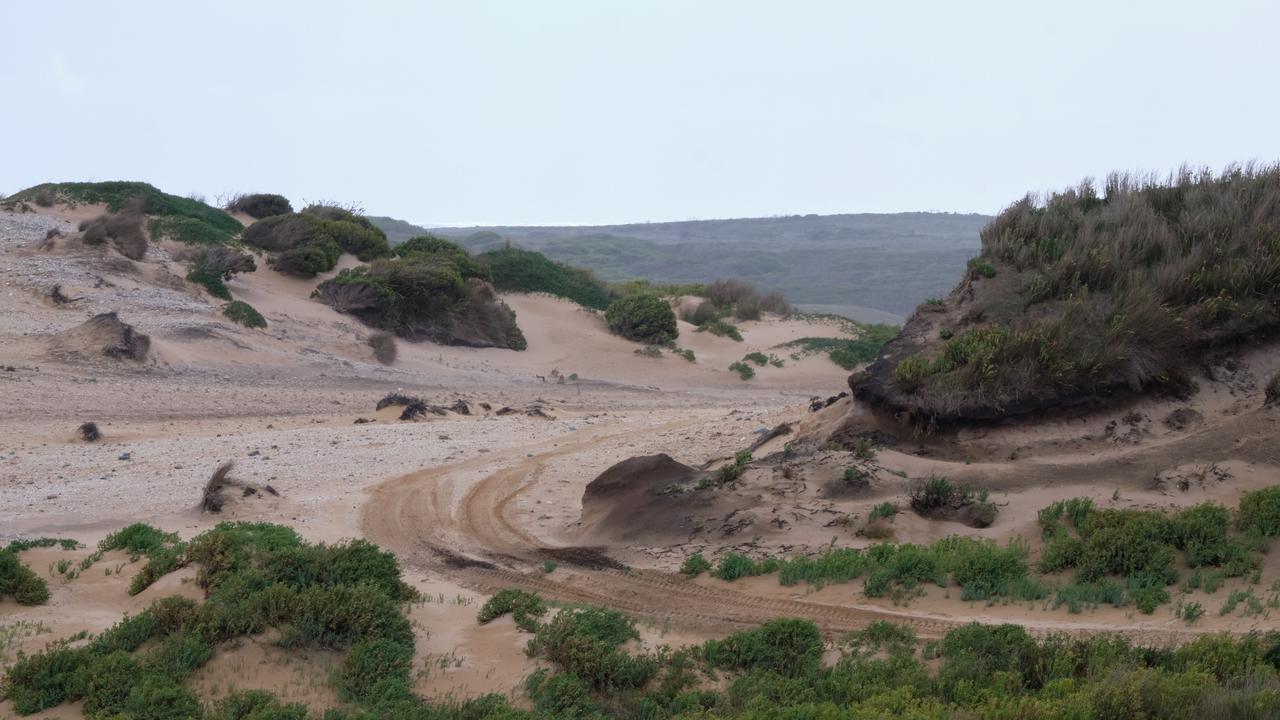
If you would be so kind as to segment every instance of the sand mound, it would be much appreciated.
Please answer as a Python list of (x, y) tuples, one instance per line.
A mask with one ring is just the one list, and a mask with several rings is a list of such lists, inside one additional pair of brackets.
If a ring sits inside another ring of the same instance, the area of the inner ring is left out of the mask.
[(54, 352), (65, 355), (86, 357), (103, 356), (115, 359), (141, 361), (146, 358), (151, 345), (149, 336), (138, 332), (130, 325), (121, 321), (115, 311), (96, 315), (85, 322), (56, 336), (52, 348)]
[(710, 498), (688, 493), (688, 486), (702, 474), (696, 469), (683, 464), (664, 454), (630, 458), (610, 467), (589, 483), (583, 494), (581, 519), (584, 532), (596, 539), (626, 542), (643, 541), (664, 541), (687, 538), (696, 525), (690, 515), (690, 511), (710, 505)]

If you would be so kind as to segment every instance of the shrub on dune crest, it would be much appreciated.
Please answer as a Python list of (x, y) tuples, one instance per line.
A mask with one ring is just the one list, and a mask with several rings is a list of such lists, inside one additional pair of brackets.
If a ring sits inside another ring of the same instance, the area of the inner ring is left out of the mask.
[(259, 220), (268, 217), (293, 213), (293, 208), (289, 200), (281, 195), (264, 193), (238, 194), (227, 203), (226, 208), (229, 212), (239, 212)]
[(625, 297), (610, 304), (605, 314), (605, 319), (611, 331), (627, 339), (648, 344), (661, 345), (675, 340), (679, 336), (675, 314), (669, 303), (656, 295), (643, 293)]
[(384, 329), (409, 340), (427, 340), (448, 344), (481, 347), (502, 347), (522, 351), (528, 345), (515, 320), (515, 313), (496, 296), (492, 286), (476, 274), (480, 269), (462, 249), (446, 241), (431, 242), (425, 239), (399, 257), (374, 261), (368, 265), (342, 271), (335, 277), (322, 283), (315, 292), (317, 298), (341, 312), (352, 314), (367, 325)]

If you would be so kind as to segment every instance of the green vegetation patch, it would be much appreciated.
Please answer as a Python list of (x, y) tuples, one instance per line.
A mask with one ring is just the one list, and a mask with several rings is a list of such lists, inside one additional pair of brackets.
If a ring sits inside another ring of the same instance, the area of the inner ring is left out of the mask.
[(792, 349), (801, 356), (818, 353), (826, 353), (832, 362), (847, 370), (852, 370), (859, 365), (874, 361), (878, 356), (883, 346), (897, 334), (898, 328), (894, 326), (861, 324), (853, 323), (858, 329), (860, 337), (856, 339), (820, 337), (806, 337), (781, 344), (775, 347)]
[(610, 303), (605, 314), (605, 318), (611, 332), (633, 341), (656, 345), (662, 345), (674, 341), (678, 335), (676, 316), (669, 303), (657, 295), (642, 293), (621, 298)]
[(306, 277), (313, 277), (318, 273), (332, 270), (343, 253), (350, 253), (365, 262), (392, 256), (392, 252), (385, 235), (362, 217), (342, 208), (330, 206), (311, 206), (298, 213), (270, 216), (244, 228), (243, 239), (246, 244), (274, 253), (271, 263), (279, 272)]
[[(1165, 180), (1112, 174), (1101, 191), (1088, 182), (1038, 201), (1030, 196), (1013, 204), (982, 230), (982, 256), (970, 263), (969, 276), (995, 279), (974, 284), (963, 307), (968, 331), (913, 347), (904, 342), (904, 352), (891, 356), (893, 386), (883, 384), (890, 372), (873, 372), (874, 383), (860, 393), (909, 413), (919, 422), (988, 419), (1056, 407), (1062, 399), (1111, 394), (1116, 390), (1138, 393), (1158, 388), (1187, 389), (1199, 359), (1207, 349), (1280, 327), (1280, 219), (1270, 210), (1280, 199), (1280, 165), (1228, 168), (1224, 173), (1184, 170)], [(926, 312), (915, 322), (931, 322)]]
[(478, 257), (491, 269), (494, 286), (501, 291), (516, 292), (542, 292), (571, 300), (585, 307), (604, 311), (619, 295), (587, 270), (553, 261), (538, 252), (513, 248), (504, 248), (484, 253)]
[(248, 328), (266, 328), (268, 323), (261, 313), (247, 303), (237, 300), (229, 303), (223, 310), (225, 316), (235, 322)]
[(487, 282), (488, 268), (451, 243), (434, 238), (416, 238), (396, 248), (401, 255), (343, 271), (318, 286), (314, 296), (339, 311), (353, 315), (366, 324), (412, 340), (429, 340), (440, 343), (481, 347), (503, 347), (515, 350), (524, 350), (528, 344), (515, 321), (515, 313), (497, 298), (492, 285)]
[(142, 200), (141, 212), (154, 217), (169, 216), (194, 220), (229, 237), (238, 234), (242, 228), (240, 222), (226, 212), (208, 205), (201, 201), (164, 193), (148, 183), (124, 181), (108, 181), (87, 183), (47, 183), (29, 188), (13, 195), (10, 200), (32, 200), (41, 195), (54, 197), (56, 202), (94, 204), (105, 204), (110, 212), (120, 212), (134, 197)]

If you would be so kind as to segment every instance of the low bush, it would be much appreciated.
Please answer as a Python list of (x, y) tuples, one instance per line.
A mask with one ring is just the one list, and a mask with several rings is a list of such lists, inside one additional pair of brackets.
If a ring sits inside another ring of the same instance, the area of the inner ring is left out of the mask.
[(713, 320), (705, 323), (698, 328), (697, 332), (709, 332), (714, 335), (723, 337), (727, 337), (738, 342), (743, 342), (743, 337), (737, 327), (731, 323), (721, 320)]
[(501, 291), (516, 292), (542, 292), (571, 300), (585, 307), (605, 311), (618, 295), (588, 270), (553, 261), (538, 252), (513, 248), (504, 248), (483, 253), (479, 258), (491, 269), (493, 285)]
[(409, 340), (427, 340), (447, 344), (481, 347), (503, 347), (515, 350), (524, 350), (528, 345), (516, 322), (514, 312), (497, 298), (492, 286), (474, 274), (474, 265), (460, 260), (461, 249), (444, 241), (429, 244), (436, 250), (429, 253), (422, 242), (420, 249), (397, 258), (377, 260), (368, 265), (342, 271), (335, 277), (320, 284), (315, 293), (319, 299), (339, 311), (353, 315), (368, 325), (392, 332)]
[(230, 292), (224, 283), (238, 273), (256, 271), (256, 264), (252, 256), (229, 247), (208, 247), (199, 251), (192, 257), (187, 274), (187, 279), (203, 286), (215, 297), (226, 300), (232, 300)]
[(746, 381), (752, 379), (755, 375), (755, 370), (749, 365), (741, 361), (735, 361), (728, 366), (729, 370), (737, 373), (742, 381)]
[(634, 657), (618, 648), (624, 642), (639, 638), (634, 622), (618, 611), (599, 607), (565, 609), (549, 622), (540, 626), (527, 648), (528, 655), (544, 657), (565, 672), (577, 677), (597, 692), (606, 693), (643, 687), (657, 673), (658, 663), (653, 657)]
[(680, 568), (680, 572), (687, 577), (696, 577), (712, 569), (711, 563), (705, 559), (701, 553), (695, 553), (685, 559)]
[(292, 214), (294, 210), (288, 199), (281, 195), (264, 193), (253, 193), (249, 194), (241, 194), (234, 196), (225, 208), (230, 212), (239, 212), (255, 219), (261, 219), (273, 216)]
[(247, 303), (240, 301), (232, 301), (224, 308), (223, 313), (229, 319), (248, 328), (263, 328), (267, 326), (267, 321), (257, 310)]
[[(802, 355), (818, 353), (826, 353), (832, 362), (847, 370), (853, 370), (859, 365), (873, 361), (878, 355), (885, 342), (892, 337), (884, 338), (884, 332), (876, 329), (872, 326), (860, 326), (866, 334), (859, 339), (812, 337), (806, 337), (791, 341), (778, 346), (782, 348), (792, 348)], [(895, 332), (897, 328), (889, 328)]]
[(313, 277), (318, 273), (332, 270), (342, 253), (349, 253), (366, 262), (391, 256), (392, 252), (385, 235), (364, 218), (340, 209), (312, 206), (299, 213), (269, 216), (244, 229), (242, 238), (246, 244), (274, 253), (271, 263), (278, 271), (304, 277)]
[(630, 340), (643, 343), (661, 345), (674, 341), (678, 335), (675, 313), (665, 300), (653, 294), (635, 294), (612, 302), (606, 311), (605, 318), (609, 328), (612, 332)]
[(896, 516), (899, 511), (897, 505), (892, 502), (884, 502), (875, 506), (870, 512), (868, 516), (868, 520), (875, 520), (881, 518), (891, 519)]
[(788, 676), (800, 676), (812, 673), (821, 660), (823, 642), (816, 626), (810, 621), (794, 619), (779, 619), (767, 622), (756, 629), (740, 632), (720, 640), (710, 640), (701, 647), (702, 655), (708, 664), (714, 667), (750, 671), (766, 671)]
[(1280, 371), (1277, 371), (1270, 379), (1265, 387), (1265, 402), (1269, 405), (1280, 403)]
[(1241, 499), (1237, 516), (1237, 525), (1244, 533), (1271, 537), (1280, 535), (1280, 485), (1277, 485), (1247, 493)]
[(148, 224), (147, 228), (152, 239), (158, 241), (165, 238), (188, 245), (205, 246), (221, 246), (232, 242), (234, 234), (195, 218), (171, 216), (153, 218)]
[(19, 559), (16, 551), (10, 548), (0, 549), (0, 599), (11, 597), (22, 605), (42, 605), (49, 599), (50, 594), (46, 582), (33, 571), (25, 566)]
[(532, 633), (537, 631), (539, 624), (539, 618), (546, 614), (547, 609), (541, 598), (536, 594), (512, 588), (508, 588), (500, 591), (490, 598), (479, 611), (477, 619), (479, 623), (485, 624), (506, 614), (510, 613), (519, 628)]

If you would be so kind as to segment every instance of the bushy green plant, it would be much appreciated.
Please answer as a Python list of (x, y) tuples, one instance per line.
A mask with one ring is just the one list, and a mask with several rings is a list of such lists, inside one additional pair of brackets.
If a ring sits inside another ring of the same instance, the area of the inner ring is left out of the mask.
[(882, 518), (891, 519), (896, 516), (899, 510), (895, 502), (886, 501), (875, 506), (870, 512), (868, 516), (868, 520), (874, 520)]
[(751, 362), (761, 367), (766, 366), (769, 362), (769, 357), (763, 353), (756, 351), (744, 355), (743, 360)]
[(605, 318), (610, 330), (616, 334), (633, 341), (660, 345), (673, 341), (679, 335), (675, 315), (670, 305), (664, 300), (656, 295), (648, 294), (636, 294), (613, 301), (606, 310)]
[(695, 577), (711, 570), (712, 566), (710, 562), (705, 559), (701, 553), (695, 553), (685, 559), (680, 568), (680, 572), (688, 577)]
[(498, 299), (491, 286), (476, 276), (465, 277), (455, 253), (446, 249), (426, 253), (427, 241), (423, 241), (421, 249), (393, 259), (377, 260), (365, 266), (344, 270), (318, 286), (314, 295), (340, 312), (351, 314), (368, 325), (392, 332), (411, 340), (430, 340), (444, 344), (498, 347), (520, 350), (527, 348), (527, 342), (516, 321), (514, 312)]
[(542, 292), (569, 299), (585, 307), (604, 311), (616, 298), (617, 294), (588, 270), (555, 262), (538, 252), (513, 248), (503, 248), (484, 253), (479, 257), (491, 268), (493, 283), (499, 290), (513, 292)]
[(1237, 526), (1246, 533), (1272, 537), (1280, 535), (1280, 484), (1247, 493), (1241, 499), (1237, 516)]
[(769, 671), (784, 675), (797, 676), (812, 672), (821, 658), (823, 643), (817, 628), (811, 621), (792, 619), (779, 619), (767, 622), (758, 628), (737, 633), (721, 640), (707, 641), (702, 648), (702, 654), (710, 666), (751, 671)]
[(230, 212), (239, 212), (259, 220), (267, 217), (291, 214), (294, 210), (288, 199), (279, 194), (259, 193), (237, 195), (228, 203), (226, 209)]
[(1280, 371), (1276, 371), (1265, 386), (1265, 403), (1270, 404), (1280, 403)]
[(477, 618), (479, 623), (485, 624), (510, 612), (518, 627), (527, 632), (537, 632), (540, 617), (546, 613), (547, 609), (541, 598), (536, 594), (513, 588), (506, 588), (495, 594), (482, 606)]
[(723, 337), (727, 337), (738, 342), (742, 342), (743, 338), (737, 326), (722, 320), (713, 320), (705, 323), (698, 328), (697, 332), (709, 332), (714, 335)]
[(15, 551), (6, 548), (0, 551), (0, 598), (13, 597), (20, 605), (43, 605), (49, 599), (50, 593), (46, 582), (20, 561)]
[(248, 328), (263, 328), (267, 326), (267, 321), (257, 310), (247, 303), (236, 300), (227, 304), (223, 310), (224, 316), (233, 321)]
[(738, 374), (741, 380), (746, 381), (751, 379), (755, 376), (755, 372), (753, 368), (745, 363), (740, 361), (735, 361), (729, 365), (728, 369)]
[(189, 217), (167, 216), (152, 219), (147, 225), (148, 233), (153, 241), (157, 241), (166, 238), (189, 245), (206, 246), (222, 246), (231, 242), (235, 233), (213, 226), (202, 220)]

